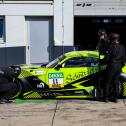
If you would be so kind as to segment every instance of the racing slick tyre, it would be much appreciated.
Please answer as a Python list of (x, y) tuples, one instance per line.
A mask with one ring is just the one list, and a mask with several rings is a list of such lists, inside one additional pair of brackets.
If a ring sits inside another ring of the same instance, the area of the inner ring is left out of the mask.
[(14, 99), (18, 97), (20, 96), (18, 95), (20, 95), (22, 91), (22, 87), (21, 83), (17, 78), (15, 81), (10, 83), (11, 85), (11, 89), (10, 89), (5, 97), (8, 99)]

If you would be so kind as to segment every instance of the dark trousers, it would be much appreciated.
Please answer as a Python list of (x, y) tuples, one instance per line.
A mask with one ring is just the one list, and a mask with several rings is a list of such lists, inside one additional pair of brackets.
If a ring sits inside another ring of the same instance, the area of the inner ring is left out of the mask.
[(9, 99), (11, 95), (15, 89), (16, 88), (14, 83), (10, 82), (6, 79), (4, 78), (0, 78), (0, 99), (3, 98)]
[(112, 63), (114, 64), (111, 64), (107, 66), (106, 77), (106, 82), (104, 86), (104, 97), (106, 97), (106, 98), (110, 96), (110, 92), (112, 94), (112, 98), (113, 98), (117, 99), (118, 95), (118, 86), (120, 78), (121, 68), (122, 70), (121, 64), (117, 63)]

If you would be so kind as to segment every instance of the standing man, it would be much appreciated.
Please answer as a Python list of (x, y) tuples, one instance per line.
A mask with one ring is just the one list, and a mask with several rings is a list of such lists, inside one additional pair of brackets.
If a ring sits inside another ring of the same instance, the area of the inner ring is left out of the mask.
[(120, 78), (120, 74), (122, 70), (123, 65), (124, 67), (125, 57), (125, 50), (124, 46), (119, 43), (119, 36), (120, 38), (119, 34), (115, 33), (111, 33), (110, 37), (110, 41), (111, 43), (109, 47), (108, 52), (106, 54), (104, 60), (103, 58), (103, 62), (107, 63), (107, 75), (106, 82), (104, 90), (105, 91), (104, 93), (104, 97), (103, 101), (106, 102), (108, 102), (108, 100), (110, 92), (110, 87), (112, 84), (113, 90), (112, 94), (112, 99), (110, 99), (114, 102), (118, 102), (117, 97), (118, 99), (118, 85)]
[(96, 51), (97, 49), (101, 55), (102, 54), (105, 55), (107, 50), (108, 50), (108, 49), (110, 42), (107, 36), (106, 30), (105, 29), (102, 29), (98, 30), (98, 43), (96, 47)]
[[(99, 53), (99, 62), (100, 63), (100, 54), (101, 55), (106, 55), (106, 53), (108, 50), (110, 43), (110, 41), (109, 40), (105, 29), (101, 29), (99, 30), (98, 31), (98, 44), (96, 45), (96, 49)], [(101, 86), (100, 77), (100, 73), (101, 72), (98, 72), (98, 85), (99, 95), (101, 98)], [(97, 66), (99, 67), (98, 68), (99, 70), (100, 71), (100, 64)]]

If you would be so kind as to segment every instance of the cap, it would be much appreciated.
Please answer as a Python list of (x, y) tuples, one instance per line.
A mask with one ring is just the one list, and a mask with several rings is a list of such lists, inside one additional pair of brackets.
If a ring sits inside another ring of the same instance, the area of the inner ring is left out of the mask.
[(98, 32), (99, 37), (100, 36), (106, 34), (106, 30), (104, 29), (99, 29)]
[(109, 38), (111, 39), (109, 40), (113, 40), (117, 39), (117, 41), (120, 37), (121, 36), (117, 33), (111, 33)]

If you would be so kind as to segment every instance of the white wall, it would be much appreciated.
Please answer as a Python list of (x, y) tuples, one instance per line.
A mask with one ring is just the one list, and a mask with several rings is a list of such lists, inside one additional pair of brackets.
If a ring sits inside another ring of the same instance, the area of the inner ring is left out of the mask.
[(5, 39), (5, 43), (0, 43), (0, 47), (9, 47), (22, 46), (26, 46), (27, 40), (27, 38), (26, 33), (27, 35), (26, 27), (25, 16), (53, 16), (53, 4), (47, 3), (42, 4), (44, 3), (34, 4), (13, 4), (15, 3), (7, 4), (8, 3), (4, 4), (3, 3), (1, 4), (0, 5), (0, 14), (1, 16), (5, 16), (5, 35), (6, 35)]
[(69, 46), (73, 46), (74, 44), (73, 40), (74, 42), (74, 37), (73, 39), (74, 35), (74, 21), (73, 14), (74, 16), (73, 11), (73, 0), (64, 0), (64, 45)]
[[(18, 4), (14, 3), (4, 3), (0, 4), (0, 15), (4, 15), (5, 16), (6, 26), (6, 45), (7, 47), (14, 46), (25, 46), (27, 41), (26, 36), (25, 16), (54, 16), (54, 44), (57, 46), (62, 46), (60, 45), (68, 46), (72, 46), (73, 44), (73, 21), (74, 23), (73, 14), (73, 0), (54, 0), (54, 4), (52, 3), (37, 3), (31, 4), (33, 3), (27, 4), (29, 3), (21, 4), (23, 3)], [(3, 43), (0, 47), (3, 47), (4, 45)]]
[(63, 16), (63, 5), (62, 0), (54, 0), (54, 45), (57, 46), (62, 45), (63, 41), (63, 18), (62, 20)]
[(73, 14), (73, 0), (54, 0), (54, 44), (57, 46), (63, 46), (61, 45), (68, 46), (73, 46), (73, 21), (74, 23)]
[(30, 15), (28, 16), (32, 15), (51, 16), (53, 15), (53, 5), (51, 4), (0, 4), (0, 15)]

